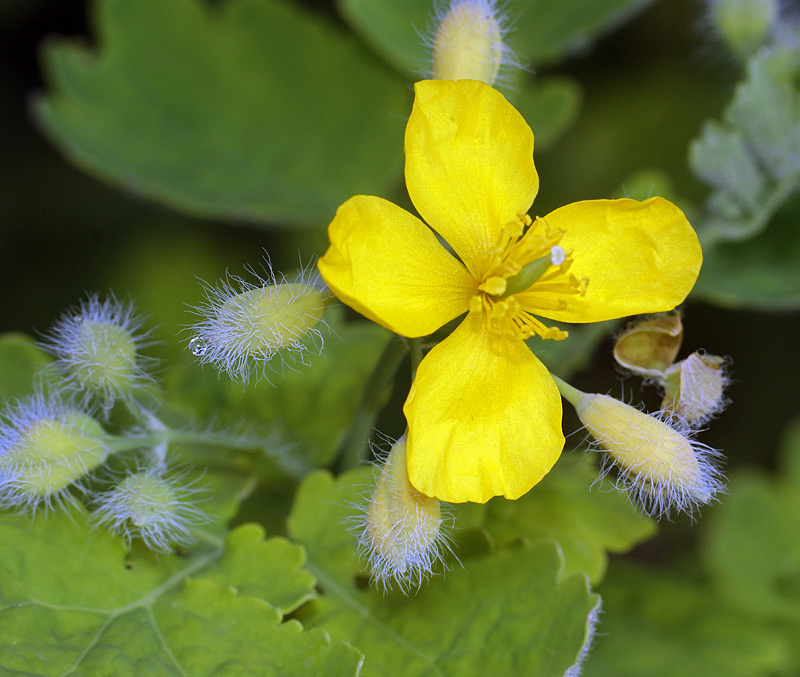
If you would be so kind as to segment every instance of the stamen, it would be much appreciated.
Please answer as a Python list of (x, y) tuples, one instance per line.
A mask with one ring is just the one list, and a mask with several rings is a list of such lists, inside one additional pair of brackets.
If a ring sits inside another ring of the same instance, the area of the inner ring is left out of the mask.
[(561, 340), (568, 335), (565, 331), (545, 325), (534, 316), (542, 310), (563, 310), (567, 305), (567, 298), (574, 295), (585, 295), (587, 278), (578, 279), (568, 272), (572, 262), (572, 250), (566, 250), (558, 244), (565, 232), (560, 229), (551, 229), (543, 218), (537, 217), (535, 222), (527, 215), (520, 215), (518, 220), (507, 223), (498, 234), (495, 245), (487, 254), (482, 262), (478, 288), (481, 293), (472, 298), (470, 305), (470, 311), (484, 311), (488, 331), (510, 338), (525, 339), (537, 335), (545, 339)]

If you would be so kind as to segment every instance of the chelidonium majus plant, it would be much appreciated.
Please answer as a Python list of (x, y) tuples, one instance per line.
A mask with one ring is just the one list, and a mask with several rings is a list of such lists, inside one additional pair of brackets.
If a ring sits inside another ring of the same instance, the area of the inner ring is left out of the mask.
[[(723, 126), (710, 124), (692, 150), (694, 172), (715, 191), (701, 209), (667, 191), (608, 199), (583, 199), (551, 209), (539, 206), (539, 138), (513, 93), (526, 61), (510, 47), (516, 18), (495, 0), (454, 0), (438, 4), (424, 42), (431, 67), (414, 85), (402, 145), (407, 209), (380, 195), (346, 194), (328, 221), (324, 251), (302, 252), (298, 271), (276, 271), (277, 252), (215, 283), (203, 283), (205, 295), (180, 337), (186, 363), (173, 371), (150, 355), (161, 336), (129, 301), (93, 293), (58, 318), (37, 344), (49, 362), (37, 373), (31, 396), (6, 402), (0, 435), (0, 508), (28, 515), (86, 511), (86, 523), (137, 556), (146, 551), (158, 563), (216, 546), (225, 567), (246, 569), (221, 545), (237, 509), (269, 525), (271, 536), (304, 543), (296, 560), (316, 583), (279, 612), (328, 630), (328, 618), (301, 606), (316, 596), (339, 596), (377, 627), (387, 621), (369, 605), (397, 599), (399, 623), (419, 599), (445, 593), (470, 598), (459, 586), (487, 551), (501, 560), (513, 546), (532, 553), (545, 539), (551, 545), (556, 589), (564, 572), (582, 572), (587, 599), (609, 552), (629, 550), (658, 519), (694, 521), (726, 493), (723, 454), (701, 440), (729, 403), (731, 360), (692, 344), (683, 355), (683, 309), (717, 243), (735, 241), (768, 220), (796, 186), (799, 167), (749, 139), (736, 148), (742, 162), (732, 169), (719, 158), (730, 156), (741, 115), (728, 114)], [(774, 3), (753, 2), (755, 20), (744, 20), (739, 2), (709, 2), (709, 19), (733, 52), (748, 60), (748, 78), (766, 92), (765, 79), (790, 70)], [(554, 503), (586, 534), (597, 525), (577, 518), (591, 492), (616, 496), (626, 517), (634, 515), (643, 534), (605, 547), (596, 572), (579, 559), (595, 544), (560, 542), (559, 517), (550, 506), (520, 518), (512, 507), (562, 489)], [(553, 355), (611, 362), (635, 385), (625, 398), (611, 396), (614, 382), (590, 387)], [(583, 633), (569, 675), (578, 675), (601, 611), (598, 598), (579, 614)], [(532, 537), (491, 525), (497, 514), (546, 524)], [(383, 341), (383, 352), (370, 365), (354, 345), (365, 326)], [(353, 403), (346, 418), (315, 429), (322, 408), (345, 396)], [(250, 479), (221, 499), (214, 491), (239, 472)], [(361, 398), (339, 387), (359, 366), (367, 374), (354, 384)], [(569, 178), (542, 174), (542, 195)], [(565, 431), (563, 403), (572, 410), (581, 428)], [(313, 510), (306, 504), (309, 485), (326, 497)], [(240, 586), (242, 596), (263, 593), (255, 577)], [(178, 403), (169, 397), (176, 383), (195, 397)], [(739, 185), (750, 168), (758, 185), (750, 194)], [(335, 528), (308, 526), (342, 511)], [(304, 379), (311, 384), (305, 392), (282, 387)], [(321, 436), (327, 450), (312, 449)]]

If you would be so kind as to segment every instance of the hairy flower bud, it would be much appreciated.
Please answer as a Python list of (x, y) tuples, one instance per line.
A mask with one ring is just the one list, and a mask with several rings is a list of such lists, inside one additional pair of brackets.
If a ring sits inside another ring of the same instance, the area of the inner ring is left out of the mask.
[(0, 506), (35, 509), (41, 504), (48, 508), (69, 499), (67, 489), (104, 463), (109, 453), (105, 432), (100, 424), (85, 413), (66, 407), (39, 394), (9, 410), (4, 416), (9, 424), (3, 428), (0, 440)]
[(494, 0), (453, 0), (444, 14), (438, 18), (436, 31), (432, 43), (432, 79), (454, 80), (465, 79), (479, 80), (491, 85), (497, 77), (501, 66), (505, 61), (509, 51), (503, 41), (503, 21), (499, 14)]
[(217, 288), (207, 288), (207, 303), (195, 311), (204, 319), (192, 328), (193, 334), (189, 347), (192, 352), (203, 363), (210, 363), (234, 379), (246, 382), (253, 376), (264, 376), (266, 364), (274, 357), (295, 353), (302, 362), (304, 352), (313, 346), (319, 352), (323, 344), (323, 336), (317, 327), (331, 298), (329, 293), (317, 285), (318, 277), (306, 275), (310, 268), (302, 270), (297, 281), (278, 280), (267, 263), (265, 278), (254, 272), (258, 282), (252, 283), (232, 275)]
[(717, 452), (691, 439), (688, 432), (680, 429), (677, 423), (647, 414), (606, 395), (591, 394), (583, 396), (575, 407), (580, 419), (598, 446), (617, 467), (621, 481), (649, 515), (669, 514), (672, 509), (692, 513), (696, 506), (707, 504), (722, 488), (720, 473), (714, 462), (718, 456)]
[(380, 470), (376, 484), (369, 499), (360, 527), (359, 551), (369, 563), (373, 579), (387, 587), (396, 582), (402, 589), (417, 587), (431, 574), (436, 563), (442, 560), (442, 550), (447, 547), (447, 538), (443, 530), (444, 521), (439, 500), (421, 494), (410, 484), (406, 468), (405, 436), (395, 443)]
[(75, 309), (71, 309), (62, 315), (47, 335), (42, 347), (56, 357), (55, 368), (64, 381), (64, 391), (76, 396), (80, 406), (98, 405), (106, 416), (117, 399), (128, 400), (143, 392), (144, 386), (152, 386), (153, 380), (149, 373), (155, 363), (154, 359), (141, 356), (141, 349), (148, 344), (148, 334), (139, 332), (143, 319), (135, 315), (132, 305), (120, 302), (112, 296), (102, 301), (92, 294)]
[(97, 495), (95, 499), (96, 506), (91, 518), (95, 525), (105, 527), (114, 533), (121, 534), (128, 548), (133, 538), (141, 538), (149, 549), (161, 552), (169, 552), (176, 546), (186, 546), (192, 542), (192, 530), (194, 526), (207, 520), (208, 516), (196, 506), (199, 489), (191, 484), (182, 482), (181, 476), (167, 477), (159, 470), (147, 468), (129, 474), (110, 490)]
[(778, 0), (711, 0), (709, 10), (711, 20), (715, 28), (726, 43), (733, 51), (745, 57), (755, 53), (767, 38), (779, 15), (779, 7)]

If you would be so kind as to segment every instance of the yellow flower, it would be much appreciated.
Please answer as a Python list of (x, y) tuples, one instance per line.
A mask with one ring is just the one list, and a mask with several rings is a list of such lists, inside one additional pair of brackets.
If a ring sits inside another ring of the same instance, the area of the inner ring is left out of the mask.
[[(568, 205), (533, 220), (527, 214), (539, 187), (533, 160), (533, 134), (521, 116), (498, 92), (480, 81), (419, 81), (405, 139), (406, 183), (413, 204), (432, 229), (400, 207), (378, 197), (355, 196), (342, 205), (329, 227), (330, 247), (318, 264), (324, 280), (342, 301), (386, 328), (406, 337), (424, 337), (466, 312), (462, 323), (422, 360), (403, 410), (408, 422), (407, 457), (409, 480), (423, 494), (450, 502), (484, 502), (498, 494), (514, 500), (525, 493), (551, 469), (563, 448), (560, 396), (551, 376), (523, 341), (531, 336), (561, 339), (567, 334), (544, 325), (536, 316), (564, 322), (593, 322), (642, 313), (670, 310), (685, 299), (696, 279), (703, 258), (695, 233), (680, 210), (662, 198), (584, 201)], [(439, 242), (436, 233), (453, 249), (455, 256)]]

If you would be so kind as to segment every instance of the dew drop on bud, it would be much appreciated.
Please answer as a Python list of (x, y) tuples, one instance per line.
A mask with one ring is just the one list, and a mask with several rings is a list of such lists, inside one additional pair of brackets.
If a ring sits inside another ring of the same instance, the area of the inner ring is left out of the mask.
[(208, 348), (208, 343), (205, 338), (199, 337), (195, 337), (191, 339), (189, 345), (189, 349), (194, 356), (201, 356), (205, 354)]

